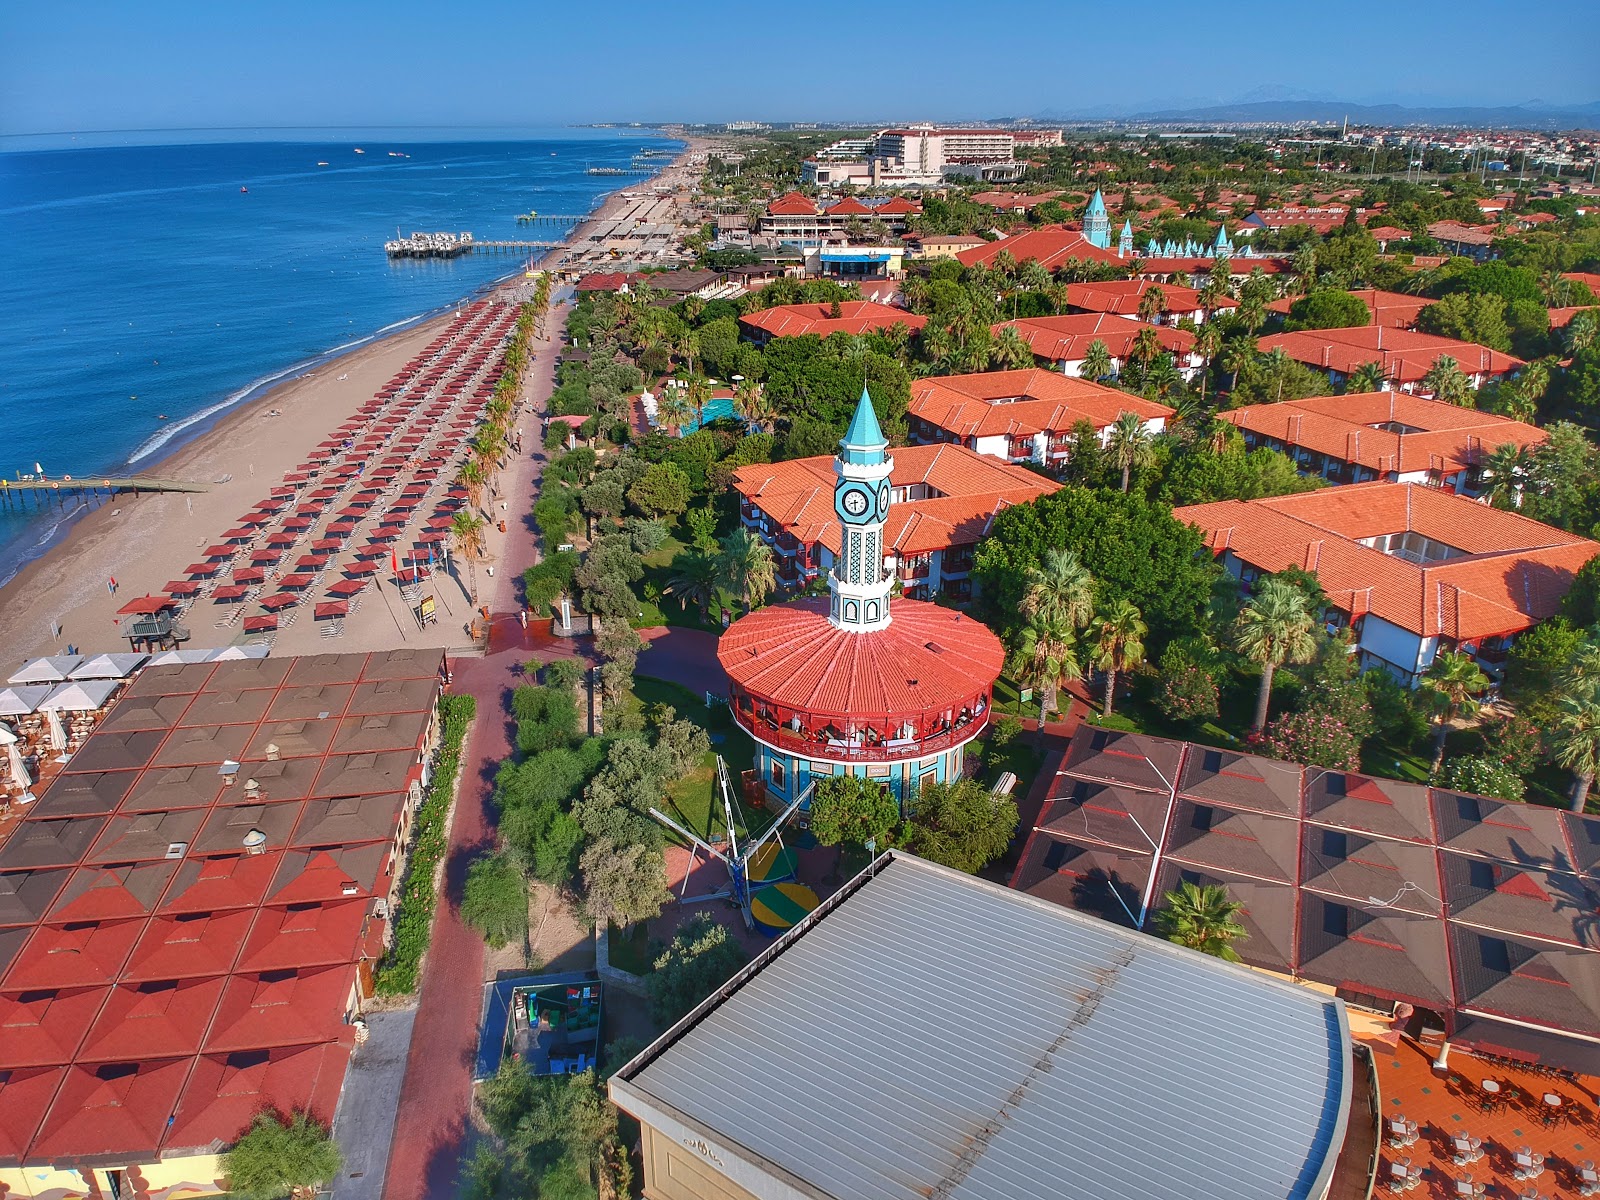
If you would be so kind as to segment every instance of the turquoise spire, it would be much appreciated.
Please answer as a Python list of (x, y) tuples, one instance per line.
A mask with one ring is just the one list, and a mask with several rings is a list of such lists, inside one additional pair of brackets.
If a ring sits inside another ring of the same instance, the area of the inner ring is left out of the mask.
[(1212, 257), (1226, 257), (1232, 254), (1234, 248), (1230, 240), (1227, 236), (1225, 224), (1219, 226), (1215, 240), (1210, 248)]
[(1083, 221), (1083, 239), (1099, 249), (1110, 249), (1110, 221), (1101, 190), (1097, 187), (1087, 207)]
[(1125, 221), (1119, 236), (1118, 253), (1120, 257), (1131, 257), (1134, 253), (1134, 236), (1130, 220)]
[(888, 443), (880, 428), (868, 390), (864, 384), (856, 411), (841, 443), (841, 456), (844, 462), (859, 465), (874, 465), (884, 462)]
[(1101, 216), (1108, 215), (1102, 191), (1097, 187), (1089, 203), (1086, 214), (1088, 216)]

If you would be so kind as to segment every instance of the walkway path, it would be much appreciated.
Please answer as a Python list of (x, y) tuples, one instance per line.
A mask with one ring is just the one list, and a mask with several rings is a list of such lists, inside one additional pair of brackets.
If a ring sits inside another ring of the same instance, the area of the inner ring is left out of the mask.
[[(540, 435), (541, 415), (553, 385), (554, 359), (547, 343), (537, 346), (523, 418), (524, 457), (505, 471), (502, 484), (509, 511), (518, 514), (497, 557), (494, 585), (484, 591), (496, 619), (490, 655), (451, 661), (452, 691), (477, 698), (477, 717), (463, 753), (462, 776), (446, 862), (443, 894), (433, 924), (382, 1200), (446, 1200), (458, 1192), (459, 1158), (470, 1131), (471, 1079), (481, 1010), (485, 949), (480, 937), (461, 920), (459, 906), (470, 861), (494, 846), (494, 817), (490, 798), (495, 773), (513, 748), (514, 732), (509, 714), (510, 693), (523, 679), (519, 669), (534, 650), (546, 658), (571, 651), (534, 628), (524, 632), (515, 616), (521, 605), (519, 574), (536, 559), (533, 528), (524, 521), (545, 460)], [(556, 310), (546, 327), (560, 330), (565, 316)]]
[(703, 630), (685, 627), (664, 626), (639, 630), (650, 648), (639, 657), (637, 674), (682, 685), (698, 695), (708, 690), (723, 696), (727, 696), (728, 680), (716, 657), (717, 635)]

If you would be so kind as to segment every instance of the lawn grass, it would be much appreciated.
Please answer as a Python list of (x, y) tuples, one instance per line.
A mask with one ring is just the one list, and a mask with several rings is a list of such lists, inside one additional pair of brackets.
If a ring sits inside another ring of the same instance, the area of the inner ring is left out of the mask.
[[(665, 812), (691, 831), (710, 842), (727, 837), (724, 809), (715, 789), (715, 759), (719, 753), (726, 762), (734, 787), (738, 789), (740, 772), (754, 767), (755, 743), (733, 723), (726, 707), (720, 704), (709, 710), (702, 697), (675, 683), (643, 677), (634, 678), (633, 694), (646, 709), (661, 703), (674, 707), (676, 717), (692, 721), (722, 741), (716, 741), (692, 772), (668, 784)], [(742, 837), (750, 828), (762, 829), (771, 818), (763, 810), (747, 808), (735, 795), (735, 834)], [(679, 844), (683, 840), (669, 831), (668, 838)]]
[(991, 786), (996, 783), (1004, 772), (1009, 771), (1018, 779), (1018, 791), (1025, 792), (1044, 765), (1044, 756), (1037, 747), (1033, 735), (1023, 733), (1014, 738), (1005, 746), (996, 751), (992, 751), (985, 761), (984, 784)]
[(673, 573), (671, 565), (675, 557), (690, 547), (674, 532), (658, 549), (644, 557), (645, 574), (637, 589), (642, 595), (645, 585), (653, 584), (664, 592), (659, 602), (640, 601), (644, 615), (633, 623), (635, 628), (666, 626), (694, 628), (716, 633), (721, 633), (720, 610), (725, 607), (731, 614), (740, 611), (737, 599), (725, 589), (719, 589), (709, 607), (707, 616), (703, 621), (697, 605), (681, 603), (676, 597), (664, 593)]
[(608, 943), (609, 959), (611, 966), (636, 975), (646, 975), (653, 971), (656, 951), (649, 933), (648, 922), (637, 922), (625, 934), (614, 924), (608, 925)]

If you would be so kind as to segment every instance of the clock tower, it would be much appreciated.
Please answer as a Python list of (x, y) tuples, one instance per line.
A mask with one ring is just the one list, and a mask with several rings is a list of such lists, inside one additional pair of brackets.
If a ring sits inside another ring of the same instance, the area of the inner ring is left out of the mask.
[(840, 630), (865, 633), (886, 628), (890, 622), (889, 599), (893, 581), (885, 566), (884, 530), (890, 502), (890, 475), (894, 465), (865, 386), (833, 466), (837, 478), (833, 507), (841, 525), (840, 547), (828, 579), (830, 595), (829, 621)]

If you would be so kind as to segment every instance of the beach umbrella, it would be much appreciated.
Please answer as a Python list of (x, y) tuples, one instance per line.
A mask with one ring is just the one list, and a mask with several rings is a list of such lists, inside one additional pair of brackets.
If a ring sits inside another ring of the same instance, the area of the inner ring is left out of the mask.
[(278, 592), (261, 600), (261, 606), (269, 611), (274, 611), (294, 605), (298, 602), (296, 597), (284, 592)]
[(346, 598), (359, 594), (367, 585), (364, 579), (344, 579), (333, 584), (326, 590), (329, 595)]
[[(341, 550), (344, 539), (339, 537), (324, 537), (313, 541), (311, 545), (313, 551), (322, 552)], [(326, 564), (326, 553), (320, 553), (315, 556), (321, 560), (320, 566)]]
[(279, 581), (280, 588), (291, 590), (300, 590), (310, 586), (316, 581), (311, 574), (295, 573), (282, 577)]
[(0, 723), (0, 745), (10, 745), (18, 742), (20, 738), (7, 726)]
[(258, 567), (248, 567), (250, 568), (236, 569), (233, 573), (233, 579), (235, 583), (241, 584), (260, 583), (264, 581), (265, 575), (264, 571)]
[(46, 712), (49, 744), (51, 748), (59, 752), (65, 750), (67, 745), (67, 736), (66, 731), (62, 723), (59, 710), (49, 708)]
[(117, 610), (119, 615), (151, 615), (159, 613), (173, 607), (173, 602), (169, 596), (146, 595), (130, 601)]
[(17, 742), (7, 744), (7, 751), (11, 777), (14, 785), (25, 791), (31, 787), (33, 781), (27, 770)]
[(37, 711), (38, 707), (49, 695), (54, 688), (49, 685), (32, 685), (30, 686), (16, 686), (0, 689), (0, 716), (17, 716), (30, 714)]
[(96, 679), (71, 682), (60, 685), (38, 706), (44, 712), (58, 711), (93, 712), (102, 707), (118, 687), (118, 681)]
[(293, 533), (284, 530), (268, 535), (267, 542), (268, 547), (288, 547), (293, 545), (297, 539)]
[(73, 655), (60, 655), (30, 659), (15, 673), (7, 681), (12, 684), (49, 684), (63, 682), (72, 671), (83, 663), (83, 656)]
[(125, 678), (145, 663), (148, 655), (140, 653), (103, 653), (88, 658), (78, 667), (71, 672), (69, 678), (73, 680), (96, 679), (118, 679)]
[(188, 665), (209, 661), (213, 651), (205, 649), (186, 648), (166, 651), (150, 659), (148, 666)]
[(216, 588), (212, 595), (213, 602), (235, 602), (243, 600), (250, 590), (242, 584), (231, 584)]
[(194, 595), (199, 591), (199, 584), (193, 581), (182, 580), (184, 581), (168, 581), (164, 586), (164, 591), (174, 598), (187, 597)]
[[(202, 557), (206, 559), (223, 560), (230, 558), (235, 551), (235, 547), (226, 544), (218, 543), (207, 547), (203, 552)], [(246, 542), (253, 534), (247, 530), (237, 530), (233, 533), (238, 535), (237, 540)]]
[[(246, 646), (229, 646), (209, 653), (207, 661), (219, 662), (263, 659), (269, 655), (270, 647), (259, 645), (248, 645)], [(270, 618), (275, 622), (276, 618)]]
[(185, 570), (185, 574), (195, 578), (209, 578), (219, 573), (223, 567), (217, 562), (204, 562), (189, 565)]
[(314, 609), (314, 619), (319, 620), (329, 619), (348, 615), (349, 604), (346, 600), (319, 602)]
[(243, 627), (245, 633), (267, 632), (278, 629), (278, 617), (273, 614), (260, 614), (244, 618)]
[(263, 549), (255, 552), (251, 557), (251, 563), (256, 566), (275, 564), (283, 557), (281, 551), (267, 549)]

